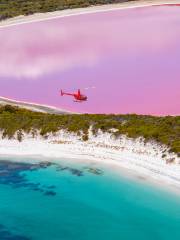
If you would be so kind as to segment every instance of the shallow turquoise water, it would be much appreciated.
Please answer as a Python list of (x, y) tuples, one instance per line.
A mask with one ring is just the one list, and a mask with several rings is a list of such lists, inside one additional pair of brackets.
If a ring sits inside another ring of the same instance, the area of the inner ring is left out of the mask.
[(110, 171), (107, 166), (103, 166), (92, 163), (71, 163), (64, 160), (60, 161), (60, 164), (32, 163), (19, 163), (0, 160), (0, 239), (37, 240), (43, 239), (44, 240), (69, 240), (74, 239), (83, 240), (110, 239), (117, 240), (121, 239), (126, 240), (134, 239), (143, 240), (161, 239), (166, 240), (172, 239), (172, 235), (174, 240), (180, 240), (180, 197), (165, 192), (141, 182), (126, 178), (114, 171)]

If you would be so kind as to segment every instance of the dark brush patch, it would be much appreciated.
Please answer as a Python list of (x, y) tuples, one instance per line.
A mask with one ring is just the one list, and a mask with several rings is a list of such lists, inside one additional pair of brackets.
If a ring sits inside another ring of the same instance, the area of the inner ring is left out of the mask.
[(0, 239), (3, 240), (30, 240), (30, 238), (23, 236), (14, 234), (10, 231), (8, 231), (8, 229), (4, 226), (1, 224), (0, 225)]
[[(10, 185), (13, 188), (18, 188), (23, 187), (31, 189), (31, 190), (40, 192), (47, 196), (52, 196), (56, 195), (56, 192), (52, 190), (48, 190), (50, 189), (54, 189), (56, 187), (52, 185), (51, 186), (47, 186), (45, 185), (41, 186), (40, 183), (33, 183), (28, 181), (26, 177), (26, 171), (36, 171), (40, 169), (45, 169), (55, 164), (48, 162), (43, 162), (34, 164), (30, 163), (22, 163), (18, 162), (6, 161), (1, 160), (0, 163), (0, 184)], [(47, 192), (51, 192), (48, 195)]]

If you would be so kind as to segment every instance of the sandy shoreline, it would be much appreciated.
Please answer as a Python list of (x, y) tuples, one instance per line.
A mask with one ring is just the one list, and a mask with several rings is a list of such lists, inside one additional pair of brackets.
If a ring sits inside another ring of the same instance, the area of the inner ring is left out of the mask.
[(98, 6), (93, 6), (85, 8), (81, 8), (69, 9), (51, 12), (43, 13), (37, 13), (32, 15), (26, 16), (20, 16), (8, 19), (0, 22), (0, 29), (2, 28), (29, 23), (36, 22), (60, 18), (65, 17), (80, 15), (85, 14), (95, 13), (102, 12), (113, 11), (121, 9), (126, 9), (131, 8), (142, 7), (158, 5), (171, 4), (180, 4), (180, 0), (151, 0), (149, 1), (145, 0), (139, 1), (127, 2), (114, 4), (110, 4)]
[(65, 114), (77, 114), (79, 113), (75, 112), (65, 109), (58, 108), (53, 106), (40, 104), (31, 102), (20, 101), (8, 98), (7, 98), (0, 96), (0, 105), (6, 105), (10, 104), (10, 105), (19, 107), (27, 109), (33, 111), (45, 113), (56, 114), (60, 115)]
[(162, 158), (162, 153), (167, 149), (163, 146), (160, 146), (154, 143), (145, 143), (139, 139), (133, 140), (123, 136), (118, 139), (114, 139), (110, 134), (99, 133), (97, 137), (90, 134), (89, 140), (86, 143), (79, 139), (79, 136), (65, 132), (60, 132), (57, 134), (48, 136), (48, 139), (44, 139), (38, 135), (34, 140), (31, 136), (25, 136), (23, 141), (19, 143), (16, 139), (12, 140), (4, 139), (0, 141), (0, 159), (16, 158), (20, 162), (23, 158), (42, 159), (46, 160), (51, 159), (57, 161), (63, 159), (70, 159), (75, 162), (77, 160), (85, 163), (91, 163), (96, 162), (107, 166), (112, 170), (118, 171), (125, 176), (134, 177), (139, 180), (154, 184), (161, 187), (163, 189), (171, 189), (179, 194), (180, 194), (180, 159), (176, 156), (172, 154), (169, 154), (168, 158), (174, 158), (174, 162), (170, 164), (167, 164), (166, 160)]

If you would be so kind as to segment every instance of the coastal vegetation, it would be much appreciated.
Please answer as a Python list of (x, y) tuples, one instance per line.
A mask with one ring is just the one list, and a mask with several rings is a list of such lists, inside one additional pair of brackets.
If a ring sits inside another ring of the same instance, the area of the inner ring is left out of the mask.
[(0, 106), (0, 130), (2, 133), (2, 137), (12, 139), (17, 133), (17, 138), (20, 142), (23, 137), (23, 133), (30, 133), (35, 137), (38, 131), (45, 139), (48, 133), (55, 133), (61, 129), (81, 135), (82, 132), (82, 141), (88, 141), (88, 131), (91, 125), (93, 134), (96, 135), (99, 129), (104, 132), (111, 132), (117, 137), (122, 134), (132, 138), (144, 137), (147, 142), (153, 140), (159, 143), (165, 144), (169, 147), (169, 151), (177, 153), (180, 157), (180, 116), (173, 116), (159, 117), (146, 115), (126, 114), (128, 115), (100, 114), (74, 114), (60, 115), (36, 112), (21, 108), (16, 107), (9, 105)]
[(93, 5), (99, 5), (111, 3), (126, 2), (131, 1), (129, 0), (29, 0), (31, 1), (23, 0), (0, 0), (0, 20), (2, 20), (13, 17), (21, 15), (29, 15), (35, 13), (39, 13), (50, 12), (54, 11), (67, 9), (87, 7)]

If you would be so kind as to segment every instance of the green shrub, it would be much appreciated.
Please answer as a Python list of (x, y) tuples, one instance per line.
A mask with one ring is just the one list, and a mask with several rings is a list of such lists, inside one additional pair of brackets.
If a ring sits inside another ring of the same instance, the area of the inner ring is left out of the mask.
[(18, 140), (21, 141), (22, 139), (22, 132), (28, 133), (32, 131), (32, 135), (36, 135), (37, 131), (39, 131), (41, 135), (45, 137), (49, 133), (54, 133), (61, 129), (67, 130), (78, 134), (83, 133), (82, 139), (87, 142), (88, 138), (88, 130), (91, 125), (92, 127), (92, 131), (94, 136), (100, 128), (104, 132), (109, 132), (111, 128), (116, 128), (117, 130), (113, 135), (117, 137), (122, 134), (124, 134), (131, 138), (135, 138), (143, 136), (147, 142), (149, 140), (154, 140), (162, 144), (166, 144), (169, 148), (171, 152), (180, 153), (180, 116), (172, 117), (174, 116), (162, 117), (157, 117), (131, 114), (125, 115), (116, 115), (94, 114), (84, 114), (78, 115), (74, 114), (64, 115), (47, 114), (45, 113), (33, 112), (25, 109), (14, 107), (10, 105), (0, 106), (0, 129), (3, 133), (2, 138), (8, 137), (10, 140), (17, 133)]
[(83, 142), (84, 141), (88, 141), (89, 137), (88, 138), (88, 134), (84, 134), (82, 137)]
[(2, 20), (20, 15), (28, 15), (39, 12), (48, 12), (70, 8), (74, 8), (87, 7), (92, 5), (112, 3), (126, 1), (131, 1), (129, 0), (34, 0), (30, 1), (24, 0), (0, 0), (0, 20)]

